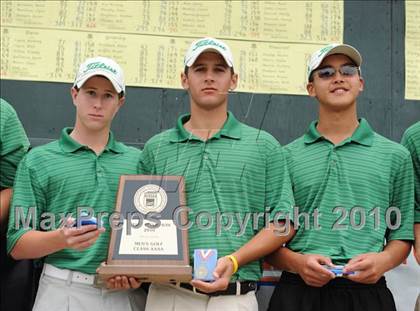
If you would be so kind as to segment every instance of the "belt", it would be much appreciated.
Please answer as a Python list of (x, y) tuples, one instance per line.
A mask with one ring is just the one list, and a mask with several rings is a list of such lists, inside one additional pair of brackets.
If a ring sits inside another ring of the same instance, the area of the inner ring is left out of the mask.
[(48, 276), (66, 281), (70, 283), (77, 283), (89, 285), (93, 285), (94, 283), (95, 275), (88, 274), (76, 271), (65, 269), (61, 269), (54, 266), (50, 264), (44, 264), (43, 273), (44, 274)]
[[(336, 277), (323, 286), (323, 288), (337, 289), (344, 288), (351, 289), (349, 288), (360, 289), (365, 289), (379, 287), (386, 287), (386, 282), (385, 277), (382, 276), (376, 283), (370, 284), (365, 284), (356, 282), (346, 278), (340, 277)], [(304, 286), (308, 286), (304, 281), (298, 274), (292, 273), (285, 271), (284, 270), (278, 284), (282, 284), (283, 283)]]
[(246, 294), (251, 291), (256, 291), (257, 289), (257, 283), (254, 281), (237, 281), (234, 283), (229, 283), (228, 287), (224, 290), (211, 293), (205, 293), (194, 287), (191, 284), (187, 283), (179, 283), (176, 285), (182, 288), (190, 290), (196, 293), (204, 294), (210, 296), (233, 295), (242, 295)]

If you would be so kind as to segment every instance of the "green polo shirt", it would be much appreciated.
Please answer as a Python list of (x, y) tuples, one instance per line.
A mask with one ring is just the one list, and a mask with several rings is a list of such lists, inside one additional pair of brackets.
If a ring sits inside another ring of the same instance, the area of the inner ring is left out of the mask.
[[(251, 239), (264, 226), (264, 215), (267, 219), (282, 215), (276, 212), (290, 212), (293, 205), (293, 201), (286, 163), (281, 146), (270, 134), (238, 122), (232, 114), (228, 112), (228, 117), (222, 129), (208, 140), (204, 141), (185, 130), (183, 124), (189, 120), (189, 115), (180, 117), (175, 128), (166, 131), (151, 138), (146, 144), (143, 151), (143, 170), (149, 174), (160, 175), (180, 175), (185, 176), (187, 205), (191, 210), (188, 217), (193, 226), (189, 229), (189, 247), (191, 262), (194, 249), (205, 248), (216, 248), (220, 257), (234, 252)], [(258, 280), (261, 275), (260, 263), (255, 261), (240, 268), (234, 277), (243, 280)], [(221, 216), (225, 225), (231, 213), (232, 217), (231, 228), (217, 231), (216, 224), (217, 215)], [(246, 224), (241, 234), (238, 220)], [(211, 219), (210, 226), (201, 229), (200, 224), (205, 225)], [(261, 217), (253, 219), (259, 212)]]
[[(69, 136), (72, 129), (66, 127), (62, 132), (60, 139), (42, 146), (35, 148), (28, 153), (21, 162), (17, 171), (8, 229), (8, 253), (12, 250), (15, 244), (23, 234), (31, 229), (41, 230), (42, 213), (51, 213), (56, 217), (55, 225), (58, 229), (61, 214), (73, 213), (75, 218), (77, 207), (91, 207), (96, 213), (101, 212), (113, 213), (115, 206), (115, 200), (120, 175), (127, 174), (137, 174), (141, 152), (137, 149), (127, 146), (114, 140), (112, 133), (104, 150), (100, 155), (96, 155), (94, 151), (85, 146), (81, 145)], [(102, 261), (106, 259), (110, 235), (108, 217), (104, 218), (105, 233), (101, 234), (95, 244), (86, 250), (78, 251), (71, 249), (65, 249), (49, 255), (45, 258), (45, 262), (60, 268), (64, 268), (93, 274)], [(31, 207), (36, 207), (35, 227), (25, 228), (20, 221), (17, 229), (15, 222), (20, 209), (26, 217)]]
[(0, 98), (0, 190), (12, 187), (17, 167), (20, 161), (28, 150), (29, 142), (22, 125), (13, 107), (6, 101)]
[[(337, 264), (343, 264), (358, 254), (383, 251), (384, 240), (413, 240), (413, 173), (410, 155), (404, 147), (387, 139), (373, 131), (366, 120), (361, 119), (358, 127), (351, 137), (336, 145), (325, 138), (317, 131), (315, 121), (311, 124), (307, 133), (285, 147), (295, 200), (300, 213), (305, 212), (310, 214), (310, 226), (304, 226), (304, 216), (299, 217), (300, 227), (294, 238), (288, 245), (294, 252), (320, 254), (329, 257)], [(396, 226), (396, 214), (402, 215), (400, 227), (391, 229), (387, 224), (387, 217), (391, 225)], [(316, 209), (320, 213), (316, 229), (313, 214)], [(395, 207), (397, 211), (386, 214), (389, 207)]]
[(401, 143), (410, 151), (412, 158), (414, 169), (415, 198), (415, 208), (414, 223), (420, 223), (420, 120), (407, 129), (403, 136)]

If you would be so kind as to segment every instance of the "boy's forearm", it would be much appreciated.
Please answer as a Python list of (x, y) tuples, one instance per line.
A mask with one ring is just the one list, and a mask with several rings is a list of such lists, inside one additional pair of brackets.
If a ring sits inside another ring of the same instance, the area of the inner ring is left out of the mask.
[(297, 273), (298, 269), (297, 270), (297, 265), (302, 255), (293, 251), (286, 247), (280, 247), (280, 248), (276, 250), (272, 253), (267, 256), (266, 258), (267, 262), (278, 269)]
[(26, 259), (31, 259), (40, 258), (65, 248), (65, 245), (60, 237), (60, 233), (59, 230), (45, 232), (32, 230), (25, 233), (20, 238), (16, 243), (10, 254), (13, 258), (17, 260)]
[[(271, 223), (269, 227), (263, 229), (247, 243), (242, 247), (238, 250), (232, 254), (236, 257), (239, 266), (242, 266), (248, 263), (259, 259), (271, 253), (286, 243), (294, 236), (295, 232), (292, 224), (288, 224), (287, 226), (282, 226), (278, 228)], [(284, 227), (285, 231), (282, 230)]]
[(420, 263), (420, 223), (415, 223), (414, 226), (415, 241), (414, 242), (414, 254), (416, 259), (419, 265)]
[(7, 188), (0, 191), (0, 223), (3, 227), (3, 223), (6, 227), (7, 226), (9, 211), (10, 202), (12, 195), (13, 192), (11, 188)]
[(397, 240), (393, 240), (389, 242), (388, 242), (384, 249), (382, 253), (387, 256), (385, 271), (388, 271), (394, 268), (399, 265), (406, 259), (410, 252), (411, 248), (411, 243), (407, 241)]

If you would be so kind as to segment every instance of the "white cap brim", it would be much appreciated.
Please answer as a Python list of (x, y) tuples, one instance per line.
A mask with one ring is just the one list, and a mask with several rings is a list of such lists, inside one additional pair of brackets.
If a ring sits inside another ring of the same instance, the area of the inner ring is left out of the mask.
[(360, 67), (362, 62), (362, 58), (359, 52), (353, 47), (349, 45), (345, 44), (341, 44), (334, 47), (330, 50), (313, 64), (312, 65), (312, 71), (318, 68), (319, 66), (326, 57), (335, 54), (342, 54), (347, 56), (359, 67)]
[(192, 66), (200, 55), (205, 52), (214, 52), (219, 54), (222, 56), (226, 63), (229, 67), (233, 67), (233, 63), (232, 62), (226, 54), (226, 51), (220, 48), (216, 47), (209, 48), (208, 46), (203, 46), (194, 51), (194, 53), (190, 58), (185, 60), (185, 66), (190, 67)]
[(115, 76), (107, 71), (98, 69), (93, 71), (92, 71), (81, 77), (76, 81), (75, 80), (74, 86), (76, 86), (80, 89), (87, 80), (94, 76), (102, 76), (108, 79), (111, 83), (118, 94), (122, 92), (124, 92), (124, 90), (114, 78), (114, 77)]
[(318, 68), (326, 57), (335, 54), (341, 54), (346, 56), (350, 58), (360, 70), (360, 67), (362, 63), (362, 58), (360, 53), (353, 47), (349, 45), (345, 44), (341, 44), (333, 43), (319, 50), (312, 54), (309, 62), (307, 68), (307, 78), (309, 83), (312, 72)]

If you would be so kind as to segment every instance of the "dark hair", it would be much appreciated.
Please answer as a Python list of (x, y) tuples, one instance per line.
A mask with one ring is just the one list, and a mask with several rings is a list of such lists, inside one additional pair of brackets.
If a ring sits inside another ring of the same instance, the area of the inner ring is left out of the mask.
[(312, 70), (309, 76), (308, 80), (309, 82), (313, 82), (313, 74), (316, 69), (314, 70)]

